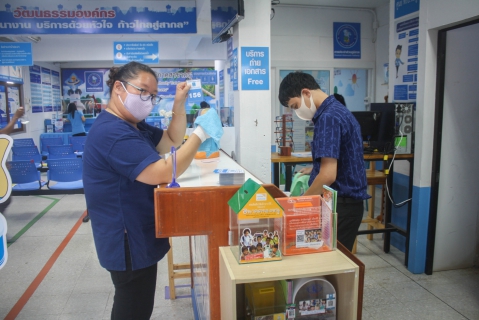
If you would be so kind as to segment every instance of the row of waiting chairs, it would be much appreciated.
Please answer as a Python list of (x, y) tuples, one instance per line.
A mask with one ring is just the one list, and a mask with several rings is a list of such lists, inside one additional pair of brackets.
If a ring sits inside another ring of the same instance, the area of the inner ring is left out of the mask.
[[(20, 139), (13, 139), (12, 154), (12, 161), (6, 162), (14, 185), (12, 191), (30, 191), (42, 189), (42, 187), (46, 185), (48, 189), (57, 190), (68, 190), (83, 189), (82, 174), (83, 165), (82, 159), (77, 157), (82, 155), (86, 136), (82, 136), (74, 137), (69, 137), (70, 144), (64, 146), (62, 138), (41, 138), (42, 153), (40, 153), (32, 138)], [(45, 164), (48, 168), (47, 175), (47, 181), (43, 181), (39, 170), (42, 166), (45, 158)]]
[(41, 144), (42, 148), (41, 153), (33, 142), (33, 139), (14, 139), (12, 150), (12, 160), (29, 160), (33, 159), (36, 164), (41, 164), (43, 158), (53, 159), (66, 158), (75, 158), (82, 155), (86, 138), (86, 136), (69, 136), (70, 144), (64, 146), (62, 138), (41, 138)]
[(46, 161), (48, 166), (47, 177), (47, 181), (43, 181), (40, 173), (34, 162), (30, 160), (11, 161), (7, 161), (7, 167), (14, 185), (12, 189), (14, 191), (27, 191), (38, 190), (46, 185), (48, 189), (57, 190), (66, 190), (83, 189), (82, 172), (83, 174), (83, 161), (79, 158), (72, 158), (70, 159), (49, 159)]

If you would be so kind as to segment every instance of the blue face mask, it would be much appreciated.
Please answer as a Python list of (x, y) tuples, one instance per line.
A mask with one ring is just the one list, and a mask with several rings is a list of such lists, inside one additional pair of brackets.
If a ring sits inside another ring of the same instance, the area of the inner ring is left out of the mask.
[(118, 94), (120, 100), (133, 117), (139, 121), (139, 122), (147, 118), (153, 109), (153, 105), (151, 99), (147, 99), (146, 101), (142, 100), (139, 94), (133, 94), (128, 92), (122, 82), (121, 84), (127, 93), (127, 97), (124, 102)]

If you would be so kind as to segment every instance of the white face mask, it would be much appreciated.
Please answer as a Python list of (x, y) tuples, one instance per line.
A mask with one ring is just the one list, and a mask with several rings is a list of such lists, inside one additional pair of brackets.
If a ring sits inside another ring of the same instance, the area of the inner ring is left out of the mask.
[(153, 109), (153, 105), (151, 99), (147, 99), (147, 102), (141, 99), (140, 95), (129, 93), (126, 89), (122, 82), (121, 84), (127, 93), (127, 97), (123, 103), (122, 99), (118, 94), (118, 97), (125, 107), (131, 114), (133, 117), (139, 121), (141, 121), (147, 118)]
[(295, 110), (296, 114), (300, 119), (305, 120), (311, 120), (316, 112), (316, 108), (314, 104), (312, 95), (312, 93), (310, 97), (310, 102), (311, 106), (312, 107), (308, 108), (305, 103), (304, 97), (302, 94), (301, 99), (301, 107)]

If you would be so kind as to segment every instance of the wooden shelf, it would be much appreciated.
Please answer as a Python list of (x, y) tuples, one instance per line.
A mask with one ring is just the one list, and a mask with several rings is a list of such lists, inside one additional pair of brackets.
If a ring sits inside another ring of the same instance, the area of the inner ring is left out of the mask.
[(358, 319), (358, 298), (360, 273), (365, 271), (358, 265), (338, 250), (322, 253), (291, 256), (284, 256), (282, 261), (240, 265), (232, 252), (236, 247), (220, 247), (220, 285), (221, 307), (221, 319), (238, 319), (242, 317), (244, 284), (258, 282), (288, 279), (297, 279), (309, 277), (325, 277), (335, 287), (338, 298), (337, 303), (337, 319)]

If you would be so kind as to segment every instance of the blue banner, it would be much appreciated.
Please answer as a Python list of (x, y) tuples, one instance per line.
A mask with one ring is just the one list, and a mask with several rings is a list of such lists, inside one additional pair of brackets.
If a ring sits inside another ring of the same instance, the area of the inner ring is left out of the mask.
[(161, 1), (139, 2), (149, 6), (131, 6), (111, 1), (99, 3), (95, 1), (81, 1), (73, 3), (65, 0), (65, 5), (49, 1), (34, 4), (30, 1), (25, 0), (21, 1), (15, 1), (15, 5), (6, 4), (0, 12), (0, 34), (129, 34), (144, 33), (167, 34), (197, 33), (196, 20), (196, 2), (191, 0), (185, 1)]
[(224, 102), (225, 97), (224, 90), (224, 70), (220, 70), (219, 73), (219, 95), (218, 106), (220, 109), (224, 107), (225, 103)]
[(230, 78), (233, 84), (233, 90), (236, 91), (238, 90), (238, 56), (237, 49), (236, 47), (233, 51), (230, 61)]
[(192, 73), (192, 79), (199, 79), (203, 85), (208, 84), (212, 85), (216, 85), (217, 83), (217, 71), (215, 70), (193, 70)]
[(32, 43), (13, 42), (9, 42), (3, 43), (3, 41), (0, 45), (0, 65), (5, 66), (33, 66), (32, 48)]
[(394, 101), (407, 100), (408, 98), (408, 86), (406, 85), (395, 85), (394, 88)]
[(125, 64), (129, 62), (133, 61), (145, 64), (159, 64), (159, 46), (158, 41), (125, 41), (123, 42), (114, 42), (114, 64)]
[(353, 23), (333, 22), (333, 30), (334, 44), (333, 48), (334, 52), (334, 59), (361, 59), (361, 27), (360, 23)]
[(241, 55), (242, 90), (269, 90), (269, 47), (241, 47)]
[(395, 0), (394, 17), (396, 19), (409, 14), (419, 11), (420, 4), (420, 0)]

